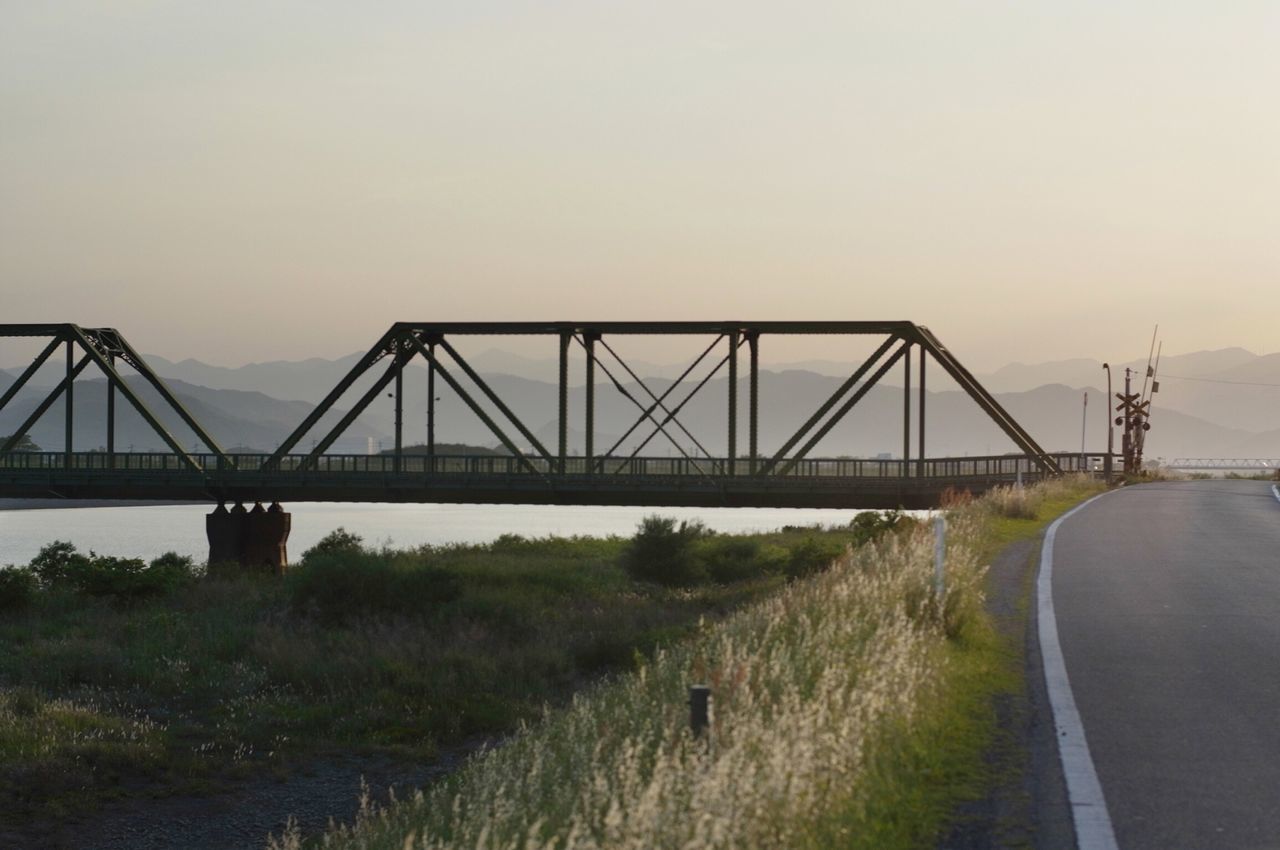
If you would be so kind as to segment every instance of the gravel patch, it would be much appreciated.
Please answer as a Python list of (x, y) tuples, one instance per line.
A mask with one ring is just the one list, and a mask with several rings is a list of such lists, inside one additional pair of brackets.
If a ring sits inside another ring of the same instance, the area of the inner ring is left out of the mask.
[(456, 748), (429, 765), (416, 765), (381, 757), (334, 757), (312, 762), (293, 771), (286, 779), (267, 777), (238, 781), (230, 791), (206, 796), (176, 796), (150, 800), (128, 799), (75, 822), (34, 824), (27, 830), (0, 831), (0, 847), (64, 850), (240, 850), (265, 847), (269, 835), (281, 835), (290, 817), (296, 820), (304, 836), (320, 834), (331, 821), (351, 823), (357, 815), (363, 781), (374, 801), (387, 802), (391, 788), (402, 799), (455, 770), (467, 755), (487, 743), (478, 739)]

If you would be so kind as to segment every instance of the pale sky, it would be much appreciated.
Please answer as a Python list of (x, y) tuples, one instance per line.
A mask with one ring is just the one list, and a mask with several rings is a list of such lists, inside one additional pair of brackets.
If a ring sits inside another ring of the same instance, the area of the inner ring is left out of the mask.
[(1143, 355), (1157, 320), (1168, 352), (1240, 345), (1262, 353), (1280, 348), (1280, 3), (1269, 2), (849, 2), (794, 4), (743, 2), (40, 2), (2, 0), (0, 36), (0, 322), (61, 321), (121, 328), (140, 350), (231, 365), (257, 360), (339, 355), (367, 347), (393, 320), (792, 319), (910, 319), (929, 326), (973, 369), (1077, 356), (1116, 360)]

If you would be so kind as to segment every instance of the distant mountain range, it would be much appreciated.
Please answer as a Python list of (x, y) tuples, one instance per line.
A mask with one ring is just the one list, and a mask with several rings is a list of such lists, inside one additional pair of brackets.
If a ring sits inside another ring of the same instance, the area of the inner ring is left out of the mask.
[[(1149, 456), (1280, 456), (1280, 354), (1258, 356), (1239, 348), (1164, 357), (1148, 449)], [(274, 449), (360, 357), (355, 354), (334, 360), (277, 361), (234, 368), (148, 356), (148, 361), (224, 446)], [(1104, 449), (1108, 412), (1103, 402), (1106, 376), (1099, 361), (1078, 359), (1036, 364), (1012, 364), (978, 378), (1047, 450), (1080, 449), (1083, 393), (1088, 392), (1086, 446), (1091, 451)], [(771, 453), (830, 395), (847, 374), (850, 364), (818, 360), (761, 368), (760, 451)], [(491, 349), (468, 359), (550, 452), (558, 446), (556, 363)], [(936, 367), (929, 372), (927, 452), (932, 455), (988, 454), (1013, 450), (1013, 444)], [(896, 369), (815, 449), (815, 456), (902, 454), (902, 394), (894, 385)], [(684, 407), (679, 417), (693, 438), (667, 426), (686, 451), (694, 448), (694, 437), (712, 454), (726, 451), (727, 382), (721, 373)], [(640, 412), (633, 401), (650, 403), (642, 388), (614, 369), (626, 397), (603, 375), (598, 376), (595, 450), (602, 453), (623, 436)], [(498, 445), (498, 441), (443, 381), (437, 381), (437, 441)], [(333, 450), (360, 453), (390, 446), (395, 420), (390, 398), (382, 397), (356, 420)], [(87, 375), (76, 384), (77, 447), (94, 448), (105, 442), (100, 422), (105, 406), (105, 382)], [(426, 368), (418, 363), (406, 374), (405, 443), (420, 442), (426, 437)], [(59, 376), (59, 367), (50, 365), (0, 415), (0, 435), (16, 428)], [(121, 398), (117, 446), (162, 449), (162, 443)], [(48, 449), (62, 447), (61, 403), (57, 403), (31, 433), (34, 440)], [(685, 366), (630, 363), (655, 393), (661, 394)], [(582, 451), (585, 388), (579, 383), (570, 389), (570, 451)], [(194, 437), (142, 381), (130, 381), (186, 446)], [(739, 452), (746, 453), (746, 380), (743, 374), (739, 389)], [(1112, 364), (1113, 392), (1122, 388), (1124, 367), (1134, 368), (1139, 387), (1146, 361)], [(343, 413), (336, 409), (298, 447), (307, 450)], [(619, 451), (632, 451), (654, 427), (646, 424), (625, 438)], [(675, 450), (659, 435), (642, 450), (662, 456)], [(502, 422), (515, 443), (524, 449), (529, 444), (484, 401), (482, 406)], [(373, 378), (369, 376), (341, 401), (349, 407)], [(0, 370), (0, 389), (9, 385), (17, 369)], [(687, 391), (683, 386), (670, 398), (673, 404)]]

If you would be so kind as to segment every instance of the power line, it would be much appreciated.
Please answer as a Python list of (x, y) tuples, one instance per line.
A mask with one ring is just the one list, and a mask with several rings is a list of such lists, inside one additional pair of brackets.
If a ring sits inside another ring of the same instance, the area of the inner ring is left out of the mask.
[(1259, 382), (1236, 381), (1198, 377), (1181, 376), (1173, 375), (1166, 373), (1160, 373), (1157, 377), (1160, 379), (1171, 379), (1232, 385), (1280, 388), (1280, 384)]

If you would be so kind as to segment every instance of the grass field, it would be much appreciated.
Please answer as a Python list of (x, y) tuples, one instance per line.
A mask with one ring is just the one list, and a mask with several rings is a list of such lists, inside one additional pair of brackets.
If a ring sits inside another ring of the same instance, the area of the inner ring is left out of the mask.
[[(565, 710), (552, 710), (501, 747), (475, 757), (450, 779), (387, 809), (368, 808), (356, 826), (337, 828), (321, 842), (328, 848), (625, 848), (680, 847), (912, 848), (935, 846), (960, 803), (983, 795), (997, 778), (985, 756), (996, 737), (995, 699), (1020, 684), (1021, 655), (997, 636), (983, 607), (984, 564), (1006, 544), (1037, 532), (1049, 518), (1100, 489), (1094, 482), (1065, 479), (1032, 488), (1002, 491), (950, 511), (946, 592), (940, 597), (933, 591), (933, 538), (927, 526), (913, 523), (843, 555), (828, 570), (800, 579), (659, 651), (633, 671), (582, 691)], [(714, 721), (709, 737), (695, 740), (687, 728), (686, 688), (697, 682), (711, 685)], [(299, 836), (287, 833), (274, 843), (279, 847), (300, 847)]]
[(855, 527), (793, 530), (747, 538), (712, 535), (697, 527), (661, 529), (647, 538), (651, 547), (677, 536), (678, 575), (660, 570), (646, 579), (632, 539), (500, 539), (489, 545), (392, 551), (370, 549), (346, 533), (335, 533), (309, 553), (284, 581), (202, 569), (172, 557), (152, 564), (77, 553), (65, 544), (47, 547), (29, 568), (0, 570), (0, 800), (0, 820), (13, 823), (85, 812), (117, 795), (202, 792), (253, 774), (286, 774), (298, 763), (330, 753), (379, 753), (422, 762), (461, 742), (508, 734), (603, 675), (632, 669), (744, 605), (769, 597), (795, 579), (822, 567), (846, 546), (876, 533), (875, 523)]

